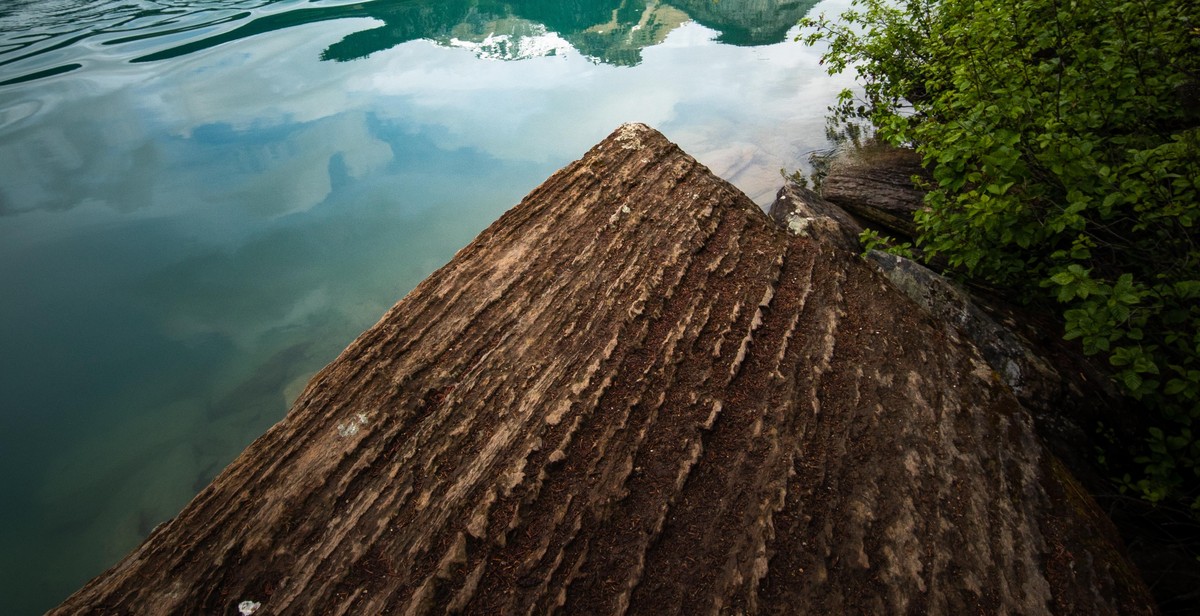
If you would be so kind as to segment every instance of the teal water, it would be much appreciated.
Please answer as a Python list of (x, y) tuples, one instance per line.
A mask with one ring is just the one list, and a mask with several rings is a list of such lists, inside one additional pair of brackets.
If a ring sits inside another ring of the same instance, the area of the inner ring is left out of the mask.
[[(822, 74), (817, 52), (790, 41), (793, 25), (814, 3), (765, 0), (400, 0), (394, 1), (10, 0), (0, 4), (0, 495), (0, 614), (40, 614), (117, 560), (158, 524), (168, 519), (252, 440), (279, 419), (307, 379), (404, 294), (534, 186), (627, 120), (649, 123), (764, 205), (780, 183), (779, 170), (803, 167), (807, 152), (825, 147), (824, 110), (847, 81)], [(834, 13), (848, 0), (832, 0), (817, 7)]]

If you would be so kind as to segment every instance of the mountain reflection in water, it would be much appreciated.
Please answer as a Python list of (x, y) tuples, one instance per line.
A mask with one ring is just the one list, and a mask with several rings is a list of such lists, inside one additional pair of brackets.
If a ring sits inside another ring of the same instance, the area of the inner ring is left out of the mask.
[[(511, 0), (506, 2), (481, 0), (384, 0), (296, 8), (294, 2), (267, 2), (243, 11), (238, 4), (202, 3), (187, 13), (164, 2), (143, 2), (123, 16), (105, 16), (114, 23), (82, 33), (63, 28), (60, 36), (14, 40), (6, 49), (0, 46), (0, 67), (61, 49), (89, 37), (99, 37), (104, 45), (135, 45), (143, 47), (201, 30), (213, 33), (132, 57), (131, 62), (151, 62), (171, 59), (226, 43), (282, 29), (340, 19), (366, 18), (381, 22), (378, 26), (355, 32), (328, 47), (321, 55), (324, 60), (345, 61), (359, 59), (409, 41), (427, 39), (449, 46), (466, 46), (478, 49), (481, 56), (508, 60), (554, 54), (562, 41), (597, 62), (627, 66), (639, 64), (643, 48), (662, 42), (668, 33), (690, 19), (719, 32), (718, 42), (749, 46), (778, 43), (817, 0)], [(78, 63), (61, 63), (0, 81), (0, 86), (68, 72), (83, 67)], [(68, 24), (88, 18), (88, 2), (66, 5), (45, 15)], [(6, 18), (20, 7), (10, 7), (0, 14), (0, 30)]]

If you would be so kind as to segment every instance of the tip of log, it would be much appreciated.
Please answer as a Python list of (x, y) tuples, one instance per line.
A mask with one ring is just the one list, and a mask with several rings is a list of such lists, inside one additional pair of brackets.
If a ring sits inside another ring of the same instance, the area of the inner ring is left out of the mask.
[(122, 561), (69, 598), (55, 613), (215, 614), (257, 604), (257, 614), (580, 613), (1153, 613), (1144, 586), (1107, 532), (1103, 515), (1037, 441), (1028, 417), (971, 346), (918, 310), (856, 257), (778, 228), (746, 197), (645, 124), (627, 124), (542, 184), (410, 293), (313, 380), (284, 419), (255, 442), (179, 514)]

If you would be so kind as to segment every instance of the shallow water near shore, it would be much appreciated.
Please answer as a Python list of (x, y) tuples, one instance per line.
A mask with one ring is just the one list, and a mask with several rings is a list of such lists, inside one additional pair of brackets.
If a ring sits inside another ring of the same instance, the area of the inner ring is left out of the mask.
[(795, 21), (812, 9), (836, 14), (849, 0), (820, 3), (764, 0), (390, 1), (356, 2), (148, 0), (9, 2), (0, 7), (0, 321), (0, 482), (0, 614), (42, 613), (117, 560), (184, 505), (249, 443), (279, 419), (310, 377), (404, 294), (554, 171), (578, 157), (625, 121), (649, 123), (764, 206), (770, 202), (784, 169), (803, 167), (808, 152), (826, 147), (825, 109), (851, 80), (824, 76), (817, 51), (792, 42)]

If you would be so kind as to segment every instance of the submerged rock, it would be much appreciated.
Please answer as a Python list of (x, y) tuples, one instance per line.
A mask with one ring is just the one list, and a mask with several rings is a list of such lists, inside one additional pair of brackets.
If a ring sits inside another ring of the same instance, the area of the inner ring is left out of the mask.
[(974, 347), (914, 305), (861, 259), (841, 249), (779, 229), (747, 198), (650, 128), (628, 124), (545, 182), (402, 300), (312, 380), (285, 419), (256, 441), (178, 515), (122, 561), (77, 592), (53, 613), (227, 614), (251, 596), (262, 614), (549, 613), (1022, 613), (1135, 614), (1155, 611), (1142, 581), (1126, 560), (1107, 520), (1059, 462), (1040, 444), (1027, 414)]

